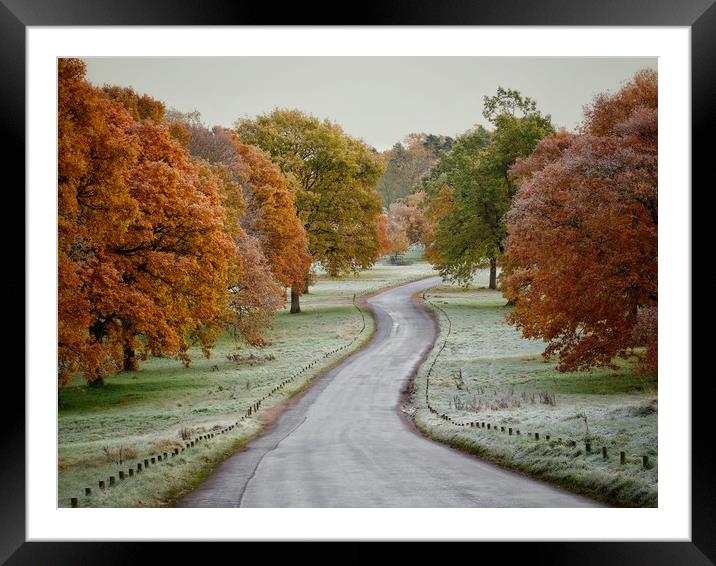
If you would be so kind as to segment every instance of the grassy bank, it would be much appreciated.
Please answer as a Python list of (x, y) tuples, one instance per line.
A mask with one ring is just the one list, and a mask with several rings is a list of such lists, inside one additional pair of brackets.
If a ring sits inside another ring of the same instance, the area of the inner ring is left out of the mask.
[[(436, 348), (417, 374), (413, 396), (415, 422), (423, 433), (433, 438), (534, 476), (554, 482), (577, 492), (620, 506), (657, 506), (657, 380), (653, 377), (634, 374), (632, 361), (620, 362), (618, 370), (600, 369), (584, 373), (558, 373), (554, 361), (544, 361), (540, 355), (544, 343), (524, 339), (503, 320), (508, 308), (501, 293), (485, 289), (486, 275), (481, 273), (471, 288), (465, 290), (451, 286), (434, 287), (426, 296), (436, 313), (442, 330)], [(425, 399), (426, 374), (446, 337), (446, 346), (438, 356), (429, 378), (429, 401), (437, 414), (428, 409)], [(492, 428), (470, 427), (470, 422), (490, 423)], [(643, 467), (642, 458), (645, 454), (649, 458), (648, 469)], [(620, 451), (625, 451), (626, 463), (620, 463)], [(607, 447), (607, 460), (602, 457), (602, 447)], [(586, 452), (586, 441), (591, 443), (591, 453)], [(441, 414), (447, 415), (452, 421), (442, 419)]]
[[(292, 316), (285, 309), (277, 315), (272, 328), (267, 334), (268, 345), (260, 349), (239, 344), (228, 335), (219, 340), (209, 360), (193, 350), (191, 368), (185, 368), (177, 359), (151, 358), (141, 363), (139, 371), (119, 374), (108, 378), (104, 388), (87, 387), (79, 377), (61, 391), (58, 427), (59, 453), (58, 506), (69, 506), (71, 497), (79, 497), (81, 506), (125, 507), (169, 505), (205, 478), (216, 465), (258, 434), (284, 403), (313, 379), (366, 342), (374, 331), (372, 318), (365, 314), (366, 329), (359, 335), (364, 321), (352, 303), (353, 294), (360, 295), (432, 274), (430, 266), (420, 262), (405, 266), (393, 266), (386, 262), (350, 278), (335, 279), (319, 274), (309, 293), (301, 298), (302, 312)], [(181, 433), (192, 438), (218, 430), (237, 421), (250, 405), (263, 398), (261, 411), (243, 420), (230, 432), (201, 442), (194, 447), (123, 480), (118, 480), (120, 470), (126, 471), (144, 459), (186, 445)], [(313, 365), (283, 388), (266, 398), (283, 380), (309, 364)], [(102, 491), (98, 489), (98, 480), (108, 481), (109, 476), (117, 477), (117, 486)], [(84, 487), (91, 487), (93, 492), (88, 498), (84, 496)], [(348, 343), (349, 348), (330, 354)]]

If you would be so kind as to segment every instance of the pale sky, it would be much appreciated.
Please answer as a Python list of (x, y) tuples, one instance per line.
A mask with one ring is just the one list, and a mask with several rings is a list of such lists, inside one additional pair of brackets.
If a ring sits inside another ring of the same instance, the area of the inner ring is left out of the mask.
[(600, 92), (615, 91), (637, 71), (644, 68), (657, 69), (656, 58), (399, 57), (232, 57), (120, 58), (86, 58), (88, 80), (100, 86), (106, 83), (132, 87), (184, 112), (198, 110), (206, 124), (230, 127), (238, 117), (265, 113), (276, 107), (297, 108), (322, 118), (328, 118), (340, 124), (348, 134), (362, 139), (379, 150), (387, 149), (411, 132), (422, 132), (455, 136), (477, 124), (487, 125), (482, 116), (482, 96), (494, 94), (498, 86), (516, 89), (535, 100), (543, 113), (551, 114), (555, 126), (572, 129), (581, 121), (582, 107)]

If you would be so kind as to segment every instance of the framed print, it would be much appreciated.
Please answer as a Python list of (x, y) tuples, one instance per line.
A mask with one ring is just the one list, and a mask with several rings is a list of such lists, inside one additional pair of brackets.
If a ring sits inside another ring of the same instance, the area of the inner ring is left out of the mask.
[(484, 542), (541, 563), (710, 564), (716, 559), (708, 408), (714, 387), (691, 376), (691, 178), (704, 168), (713, 88), (712, 52), (716, 10), (711, 1), (596, 3), (459, 2), (365, 5), (351, 21), (314, 9), (155, 2), (150, 5), (2, 0), (3, 127), (10, 142), (7, 163), (25, 188), (25, 386), (7, 379), (8, 399), (25, 397), (24, 409), (5, 412), (1, 556), (8, 564), (121, 563), (180, 553), (146, 541), (451, 541)]

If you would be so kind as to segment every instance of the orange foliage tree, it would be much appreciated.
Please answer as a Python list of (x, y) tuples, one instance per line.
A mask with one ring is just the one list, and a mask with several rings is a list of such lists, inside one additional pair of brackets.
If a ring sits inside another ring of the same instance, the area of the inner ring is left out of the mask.
[(164, 104), (146, 95), (140, 95), (131, 88), (105, 85), (102, 90), (105, 95), (123, 105), (136, 121), (149, 121), (155, 124), (165, 122), (173, 139), (190, 150), (200, 170), (207, 176), (214, 175), (222, 184), (227, 197), (224, 205), (228, 214), (227, 222), (236, 245), (236, 253), (233, 259), (227, 282), (230, 294), (229, 309), (225, 323), (233, 332), (235, 338), (243, 339), (253, 345), (265, 345), (262, 334), (269, 326), (273, 315), (282, 305), (284, 293), (274, 277), (261, 242), (258, 238), (245, 231), (244, 226), (236, 222), (256, 217), (252, 206), (247, 206), (246, 199), (247, 195), (254, 204), (250, 191), (245, 190), (245, 181), (251, 174), (251, 168), (237, 158), (238, 154), (230, 139), (221, 133), (230, 132), (216, 127), (212, 132), (203, 127), (198, 112), (183, 114), (171, 109), (167, 114)]
[(139, 122), (148, 120), (156, 124), (161, 122), (165, 114), (165, 106), (162, 102), (155, 99), (146, 94), (140, 95), (130, 87), (124, 87), (113, 85), (105, 85), (101, 90), (106, 96), (122, 105), (127, 110), (134, 120)]
[(258, 148), (241, 143), (235, 133), (227, 131), (230, 135), (238, 156), (246, 171), (243, 176), (244, 197), (247, 204), (247, 215), (240, 221), (247, 231), (258, 238), (275, 276), (287, 288), (303, 283), (311, 266), (311, 258), (306, 249), (307, 245), (305, 230), (296, 212), (294, 191), (279, 168)]
[(390, 243), (390, 250), (395, 256), (405, 253), (410, 245), (424, 243), (431, 234), (429, 223), (422, 207), (426, 200), (426, 194), (422, 191), (418, 191), (390, 204), (387, 215), (387, 230)]
[[(191, 120), (184, 125), (189, 135), (188, 148), (194, 156), (223, 166), (234, 187), (229, 194), (239, 191), (236, 196), (245, 206), (236, 212), (240, 223), (244, 230), (256, 240), (274, 278), (282, 285), (289, 288), (303, 285), (310, 268), (311, 258), (307, 251), (306, 233), (296, 211), (295, 193), (280, 169), (259, 148), (241, 143), (236, 133), (225, 128), (215, 127), (209, 130), (196, 120)], [(263, 293), (268, 292), (268, 281), (263, 287)]]
[(418, 244), (424, 242), (429, 230), (428, 223), (422, 207), (426, 199), (426, 195), (424, 191), (419, 191), (389, 205), (388, 217), (396, 224), (402, 227), (408, 240), (409, 244)]
[(509, 319), (529, 337), (539, 337), (549, 342), (544, 355), (558, 354), (560, 370), (585, 369), (596, 366), (611, 366), (615, 356), (628, 356), (636, 346), (645, 346), (644, 366), (653, 372), (657, 371), (657, 107), (657, 74), (651, 71), (641, 71), (615, 95), (599, 95), (585, 113), (585, 120), (580, 134), (561, 133), (543, 140), (529, 158), (519, 161), (510, 172), (519, 187), (507, 219), (508, 237), (503, 289), (505, 294), (515, 305)]
[(392, 252), (394, 248), (393, 242), (391, 240), (389, 232), (389, 220), (387, 214), (383, 213), (377, 217), (376, 222), (379, 245), (379, 250), (378, 255), (383, 256)]
[(171, 139), (168, 128), (149, 120), (137, 123), (123, 106), (109, 98), (84, 80), (85, 65), (77, 59), (60, 59), (58, 63), (58, 242), (59, 308), (58, 347), (60, 383), (65, 383), (73, 372), (82, 372), (89, 382), (101, 382), (104, 376), (119, 369), (135, 367), (137, 355), (155, 354), (174, 355), (189, 363), (188, 348), (193, 341), (203, 345), (206, 355), (226, 314), (228, 302), (227, 279), (237, 253), (233, 237), (237, 230), (223, 206), (226, 199), (221, 181), (209, 168), (195, 165), (185, 150)]

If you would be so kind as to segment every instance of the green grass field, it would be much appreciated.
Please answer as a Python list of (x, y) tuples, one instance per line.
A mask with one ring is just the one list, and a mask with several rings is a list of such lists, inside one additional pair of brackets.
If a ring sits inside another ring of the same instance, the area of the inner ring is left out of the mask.
[[(437, 347), (418, 372), (414, 396), (416, 425), (428, 436), (502, 464), (618, 506), (657, 506), (657, 383), (656, 378), (633, 373), (633, 361), (620, 361), (618, 370), (599, 369), (584, 373), (558, 373), (554, 360), (546, 361), (540, 355), (544, 348), (543, 342), (527, 340), (505, 322), (506, 302), (499, 292), (486, 289), (486, 275), (482, 272), (470, 288), (464, 289), (448, 285), (432, 289), (426, 296), (429, 301), (443, 309), (451, 321), (451, 332), (430, 376), (429, 400), (434, 409), (460, 423), (473, 421), (491, 423), (492, 429), (463, 427), (447, 422), (429, 411), (425, 403), (426, 372), (437, 353)], [(447, 334), (447, 321), (444, 314), (435, 310), (442, 330), (436, 346), (441, 346)], [(642, 455), (649, 456), (649, 469), (643, 469)], [(620, 451), (626, 452), (627, 463), (620, 464)], [(510, 427), (522, 434), (509, 436), (507, 432)], [(586, 453), (585, 440), (591, 441), (591, 453)], [(495, 432), (494, 425), (505, 426), (505, 432)], [(603, 460), (601, 450), (606, 446), (608, 458)], [(534, 433), (539, 433), (540, 440), (534, 440)], [(570, 446), (567, 441), (575, 441), (577, 446)]]
[[(269, 344), (263, 348), (247, 347), (224, 335), (208, 360), (193, 350), (191, 368), (172, 358), (149, 358), (137, 372), (119, 374), (108, 379), (104, 388), (88, 388), (79, 377), (60, 392), (58, 506), (69, 507), (70, 497), (79, 497), (81, 506), (113, 507), (167, 506), (200, 482), (220, 462), (259, 433), (279, 406), (322, 372), (369, 340), (373, 329), (372, 317), (366, 316), (366, 329), (351, 347), (324, 359), (323, 354), (352, 342), (362, 326), (362, 318), (352, 304), (352, 297), (434, 274), (429, 265), (420, 261), (398, 267), (384, 261), (352, 278), (334, 279), (319, 273), (310, 293), (301, 299), (303, 313), (293, 315), (280, 311), (267, 335)], [(655, 506), (657, 502), (657, 381), (634, 373), (629, 362), (622, 362), (618, 371), (601, 369), (586, 373), (561, 374), (541, 358), (543, 343), (525, 340), (503, 320), (508, 307), (500, 293), (484, 289), (487, 275), (481, 272), (469, 290), (447, 285), (430, 290), (428, 299), (447, 313), (453, 329), (430, 377), (430, 403), (457, 422), (481, 421), (521, 430), (521, 436), (453, 425), (428, 412), (424, 399), (426, 371), (437, 352), (436, 348), (416, 376), (414, 419), (425, 435), (505, 465), (620, 506)], [(259, 413), (243, 420), (231, 432), (213, 438), (120, 482), (117, 474), (150, 456), (184, 446), (181, 429), (195, 437), (235, 422), (249, 407), (292, 373), (316, 360), (314, 366), (264, 402)], [(117, 486), (99, 491), (98, 480), (108, 481), (109, 476), (117, 477)], [(437, 346), (446, 338), (446, 316), (435, 311), (442, 328)], [(588, 425), (592, 454), (584, 453)], [(650, 469), (643, 469), (641, 455), (649, 455)], [(555, 404), (543, 403), (541, 396), (554, 396)], [(618, 462), (621, 450), (627, 452), (627, 464)], [(607, 446), (609, 459), (602, 460), (601, 446)], [(84, 487), (92, 487), (93, 495), (84, 497)], [(122, 465), (117, 463), (120, 448), (124, 456)], [(539, 442), (527, 435), (539, 432)]]
[[(433, 274), (429, 264), (418, 262), (403, 266), (393, 266), (381, 261), (372, 269), (345, 279), (332, 279), (320, 274), (308, 294), (301, 298), (302, 312), (291, 316), (285, 309), (277, 315), (267, 337), (269, 344), (261, 349), (238, 344), (229, 336), (221, 337), (208, 360), (197, 350), (192, 351), (192, 365), (186, 369), (178, 359), (153, 358), (141, 363), (139, 371), (118, 374), (107, 379), (104, 388), (87, 387), (79, 376), (59, 392), (60, 402), (58, 429), (59, 451), (58, 506), (69, 506), (71, 497), (79, 497), (81, 506), (124, 507), (149, 506), (167, 506), (202, 480), (222, 460), (233, 453), (261, 431), (269, 414), (318, 375), (367, 341), (374, 330), (372, 318), (366, 314), (366, 329), (350, 348), (325, 358), (324, 354), (352, 341), (362, 327), (362, 317), (352, 304), (352, 297)], [(98, 480), (105, 481), (150, 456), (184, 446), (180, 432), (183, 428), (193, 437), (235, 422), (249, 407), (292, 373), (316, 360), (313, 367), (263, 403), (258, 413), (241, 421), (231, 432), (200, 443), (195, 447), (122, 481), (104, 491), (98, 490)], [(84, 497), (84, 487), (92, 487), (92, 496)], [(122, 465), (118, 463), (120, 448), (124, 456)]]

